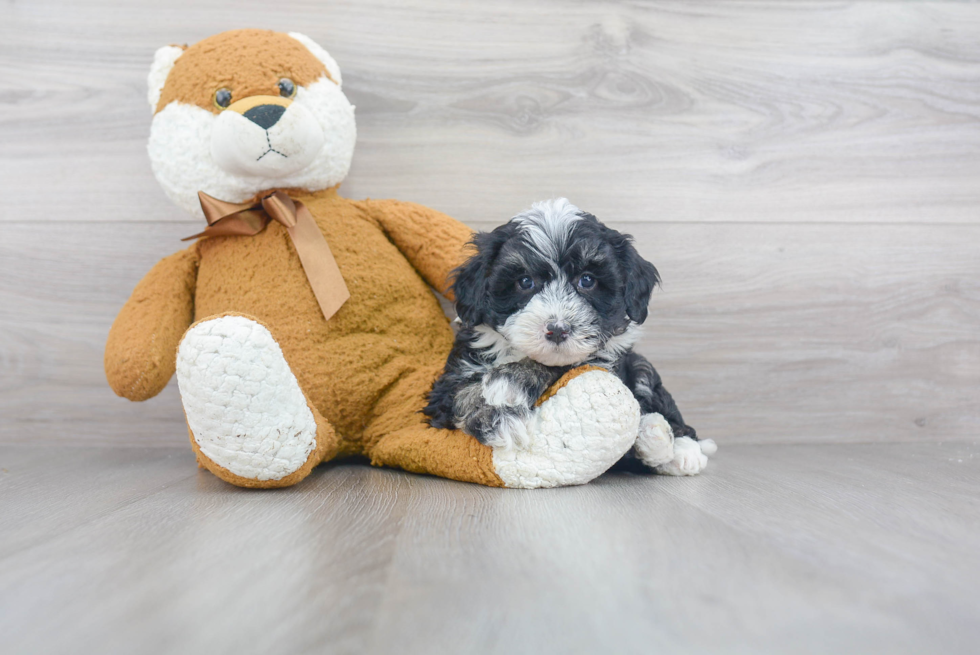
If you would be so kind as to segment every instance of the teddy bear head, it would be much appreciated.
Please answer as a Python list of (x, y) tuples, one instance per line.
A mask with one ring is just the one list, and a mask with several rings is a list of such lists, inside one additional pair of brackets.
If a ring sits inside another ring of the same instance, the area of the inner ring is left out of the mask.
[(183, 209), (197, 216), (203, 216), (197, 197), (198, 190), (229, 202), (243, 202), (272, 189), (320, 190), (340, 184), (349, 170), (356, 137), (354, 109), (341, 90), (341, 71), (330, 55), (306, 35), (247, 29), (220, 33), (189, 47), (166, 46), (157, 50), (148, 80), (148, 100), (154, 112), (148, 148), (154, 174), (170, 198)]

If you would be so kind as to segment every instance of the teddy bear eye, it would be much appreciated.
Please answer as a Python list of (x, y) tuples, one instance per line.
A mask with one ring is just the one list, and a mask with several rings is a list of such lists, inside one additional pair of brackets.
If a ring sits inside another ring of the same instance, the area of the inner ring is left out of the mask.
[(296, 92), (296, 88), (294, 82), (288, 78), (281, 78), (278, 83), (279, 92), (282, 97), (290, 98), (294, 96)]
[(226, 108), (231, 104), (232, 98), (232, 94), (230, 90), (226, 88), (221, 88), (216, 91), (214, 95), (214, 104), (221, 108)]

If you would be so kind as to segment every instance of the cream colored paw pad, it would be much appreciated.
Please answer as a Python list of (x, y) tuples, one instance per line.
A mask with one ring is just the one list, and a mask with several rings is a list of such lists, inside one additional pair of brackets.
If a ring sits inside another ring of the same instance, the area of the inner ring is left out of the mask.
[(537, 410), (527, 425), (527, 445), (521, 448), (493, 448), (493, 461), (496, 472), (507, 487), (526, 488), (554, 487), (587, 483), (604, 472), (624, 455), (634, 445), (640, 420), (639, 406), (632, 394), (617, 377), (605, 371), (589, 371), (573, 379)]
[(244, 317), (228, 316), (202, 322), (192, 327), (184, 336), (177, 353), (177, 379), (188, 423), (202, 454), (218, 465), (241, 477), (258, 480), (279, 480), (305, 465), (316, 444), (316, 422), (297, 381), (287, 363), (279, 346), (265, 327)]

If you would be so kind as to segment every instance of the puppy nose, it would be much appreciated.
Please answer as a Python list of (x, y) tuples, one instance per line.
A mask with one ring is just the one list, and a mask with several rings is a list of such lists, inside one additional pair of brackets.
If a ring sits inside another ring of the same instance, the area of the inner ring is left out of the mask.
[(556, 344), (559, 344), (563, 342), (568, 338), (569, 332), (568, 326), (562, 322), (558, 321), (549, 322), (546, 327), (546, 339)]
[(264, 129), (268, 129), (277, 123), (286, 110), (284, 106), (269, 104), (262, 104), (254, 107), (244, 112), (243, 116)]

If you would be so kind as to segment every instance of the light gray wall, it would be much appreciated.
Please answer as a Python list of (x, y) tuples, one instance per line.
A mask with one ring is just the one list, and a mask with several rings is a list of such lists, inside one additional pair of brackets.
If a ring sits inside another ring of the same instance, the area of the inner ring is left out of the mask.
[(207, 2), (203, 1), (35, 0), (0, 5), (0, 441), (172, 445), (187, 439), (175, 386), (143, 405), (116, 399), (103, 380), (102, 348), (109, 325), (133, 286), (157, 259), (182, 247), (178, 239), (200, 228), (169, 203), (152, 177), (144, 147), (150, 121), (144, 82), (153, 51), (161, 44), (191, 42), (226, 29), (249, 26), (302, 31), (329, 48), (344, 70), (345, 90), (358, 108), (359, 146), (343, 194), (421, 201), (477, 227), (490, 228), (536, 199), (563, 194), (617, 228), (629, 230), (664, 276), (641, 348), (658, 366), (691, 424), (720, 442), (949, 440), (976, 437), (980, 411), (980, 6), (968, 3), (768, 2), (691, 3), (348, 1)]

